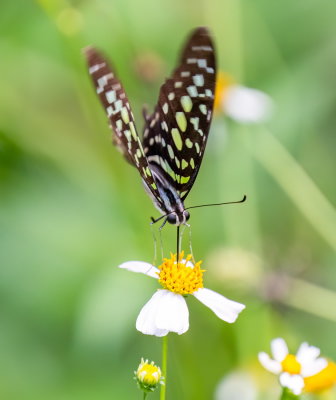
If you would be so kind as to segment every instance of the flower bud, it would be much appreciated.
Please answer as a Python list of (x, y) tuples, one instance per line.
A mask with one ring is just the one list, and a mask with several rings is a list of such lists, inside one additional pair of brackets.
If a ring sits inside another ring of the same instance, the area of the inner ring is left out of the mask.
[(153, 361), (150, 363), (142, 358), (138, 368), (135, 374), (135, 378), (141, 390), (147, 392), (154, 391), (159, 384), (163, 384), (160, 367), (156, 366)]

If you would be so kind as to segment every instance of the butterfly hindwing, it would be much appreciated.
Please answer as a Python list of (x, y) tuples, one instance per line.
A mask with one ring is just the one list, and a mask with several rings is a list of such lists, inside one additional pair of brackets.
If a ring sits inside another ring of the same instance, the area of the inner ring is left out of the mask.
[(139, 137), (136, 130), (133, 114), (131, 109), (125, 92), (120, 82), (102, 54), (92, 47), (88, 47), (85, 51), (90, 73), (98, 95), (105, 110), (111, 127), (113, 131), (113, 142), (123, 154), (127, 161), (137, 168), (146, 185), (155, 198), (160, 202), (160, 198), (151, 172)]
[(150, 165), (153, 163), (158, 164), (179, 194), (182, 200), (187, 196), (197, 176), (205, 149), (212, 117), (216, 76), (215, 56), (212, 41), (206, 28), (197, 28), (187, 42), (181, 56), (179, 64), (173, 73), (171, 78), (167, 79), (160, 89), (159, 100), (154, 112), (147, 121), (144, 133), (143, 143), (144, 151)]

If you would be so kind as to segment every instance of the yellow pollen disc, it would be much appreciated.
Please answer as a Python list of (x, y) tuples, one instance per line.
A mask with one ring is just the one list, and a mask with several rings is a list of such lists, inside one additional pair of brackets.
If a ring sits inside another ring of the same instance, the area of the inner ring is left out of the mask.
[(158, 267), (160, 271), (159, 276), (159, 281), (162, 286), (169, 291), (183, 295), (192, 294), (200, 288), (203, 288), (203, 271), (200, 267), (202, 260), (194, 264), (189, 260), (193, 259), (191, 253), (184, 260), (184, 252), (180, 252), (178, 263), (176, 260), (177, 259), (176, 255), (171, 254), (169, 259), (164, 259), (162, 264)]
[(301, 365), (297, 360), (295, 356), (289, 353), (281, 363), (283, 370), (283, 372), (287, 372), (290, 374), (299, 374), (301, 371)]
[(328, 365), (322, 370), (318, 373), (309, 377), (303, 379), (305, 384), (304, 389), (306, 392), (318, 392), (329, 388), (336, 384), (336, 364), (332, 362), (328, 362)]
[(229, 75), (222, 72), (219, 72), (217, 76), (216, 86), (215, 90), (214, 109), (215, 112), (220, 111), (218, 112), (222, 111), (222, 107), (221, 105), (222, 101), (226, 95), (227, 90), (234, 82), (233, 78)]

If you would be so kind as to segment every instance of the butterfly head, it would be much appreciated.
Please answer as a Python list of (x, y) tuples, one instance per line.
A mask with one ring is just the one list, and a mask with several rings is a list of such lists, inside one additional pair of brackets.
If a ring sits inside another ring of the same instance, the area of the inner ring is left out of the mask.
[(177, 225), (178, 226), (184, 224), (188, 221), (190, 217), (190, 213), (186, 210), (183, 210), (181, 213), (173, 212), (167, 215), (167, 222), (173, 225)]

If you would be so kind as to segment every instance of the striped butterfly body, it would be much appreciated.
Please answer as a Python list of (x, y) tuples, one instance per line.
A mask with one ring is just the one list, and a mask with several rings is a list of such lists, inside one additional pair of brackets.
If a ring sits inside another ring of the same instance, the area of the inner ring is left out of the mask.
[(212, 117), (216, 77), (215, 55), (212, 41), (207, 29), (202, 27), (194, 30), (184, 47), (178, 66), (170, 78), (165, 81), (160, 90), (158, 102), (153, 113), (149, 116), (145, 115), (145, 125), (142, 141), (137, 132), (132, 111), (125, 92), (120, 82), (104, 57), (98, 51), (91, 47), (86, 49), (86, 55), (90, 73), (102, 104), (106, 111), (113, 134), (113, 142), (119, 149), (129, 163), (136, 167), (142, 178), (146, 190), (153, 202), (169, 223), (176, 225), (185, 224), (189, 218), (189, 213), (184, 206), (184, 202), (193, 185), (199, 170), (205, 149)]

